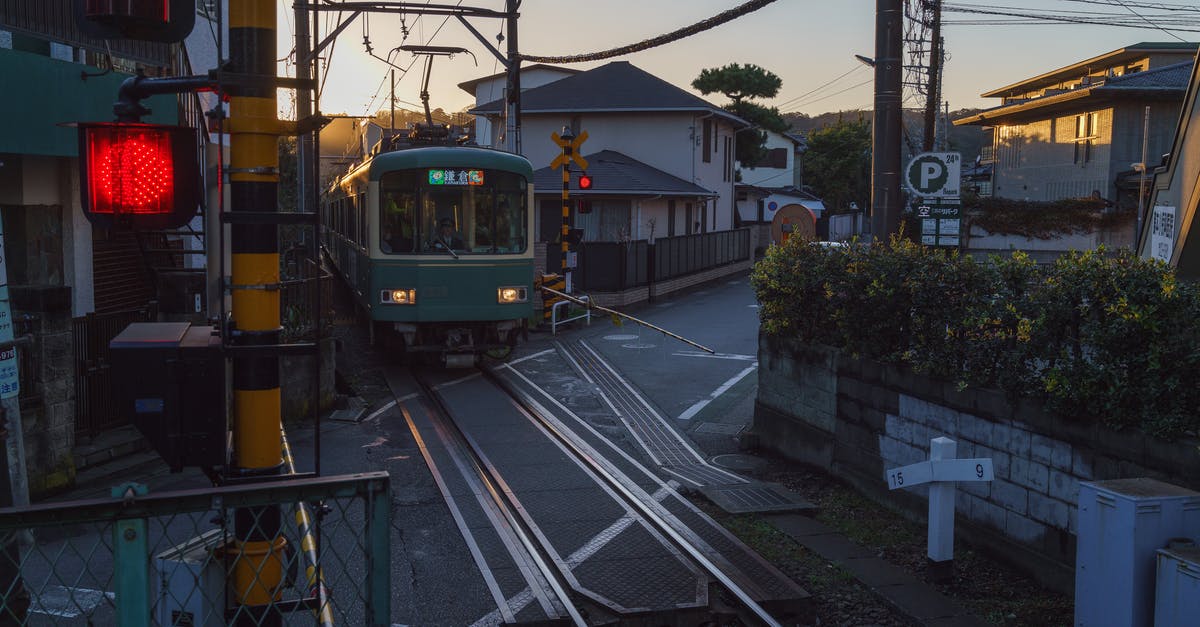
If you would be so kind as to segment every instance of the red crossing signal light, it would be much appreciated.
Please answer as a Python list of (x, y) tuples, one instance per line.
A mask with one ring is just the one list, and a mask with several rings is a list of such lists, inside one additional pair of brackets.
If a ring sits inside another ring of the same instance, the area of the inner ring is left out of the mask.
[(592, 189), (593, 185), (593, 180), (591, 176), (585, 173), (582, 173), (579, 179), (579, 190), (588, 190)]
[(82, 205), (86, 216), (99, 227), (128, 226), (140, 228), (175, 228), (186, 224), (196, 213), (200, 198), (199, 171), (195, 134), (193, 128), (133, 123), (90, 123), (79, 125)]

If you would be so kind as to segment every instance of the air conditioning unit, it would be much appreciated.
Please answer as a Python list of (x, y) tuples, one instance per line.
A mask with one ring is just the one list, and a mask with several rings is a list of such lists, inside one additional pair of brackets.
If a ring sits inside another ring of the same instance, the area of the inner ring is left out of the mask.
[(1153, 624), (1155, 593), (1155, 553), (1173, 539), (1200, 537), (1200, 493), (1152, 479), (1138, 478), (1081, 483), (1079, 490), (1075, 601), (1075, 626), (1080, 627), (1104, 626), (1147, 627)]
[(1187, 547), (1160, 549), (1157, 554), (1155, 614), (1155, 627), (1171, 627), (1187, 625), (1200, 625), (1200, 548), (1193, 545)]
[(224, 613), (226, 579), (223, 560), (213, 553), (226, 543), (221, 529), (213, 529), (156, 555), (154, 563), (157, 576), (152, 580), (155, 624), (166, 626), (220, 627), (226, 624)]

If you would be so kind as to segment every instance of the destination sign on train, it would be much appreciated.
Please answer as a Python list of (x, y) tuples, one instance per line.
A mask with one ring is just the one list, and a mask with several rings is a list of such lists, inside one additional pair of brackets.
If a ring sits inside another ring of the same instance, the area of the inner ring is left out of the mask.
[(483, 185), (484, 181), (484, 174), (483, 170), (431, 169), (428, 173), (428, 180), (430, 185), (465, 185), (476, 186)]

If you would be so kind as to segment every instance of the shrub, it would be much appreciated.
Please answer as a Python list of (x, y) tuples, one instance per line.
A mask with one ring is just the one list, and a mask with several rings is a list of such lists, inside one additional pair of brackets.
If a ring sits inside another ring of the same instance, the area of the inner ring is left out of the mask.
[(965, 386), (996, 387), (1015, 395), (1040, 397), (1051, 410), (1070, 420), (1098, 420), (1117, 428), (1135, 426), (1160, 437), (1175, 437), (1200, 428), (1200, 424), (1200, 286), (1177, 283), (1171, 270), (1159, 262), (1141, 260), (1126, 249), (1112, 255), (1103, 250), (1064, 254), (1051, 267), (1040, 268), (1021, 252), (1007, 258), (994, 257), (985, 263), (895, 238), (887, 244), (828, 249), (797, 239), (770, 249), (754, 269), (751, 280), (760, 301), (763, 332), (836, 347), (855, 355), (895, 363)]

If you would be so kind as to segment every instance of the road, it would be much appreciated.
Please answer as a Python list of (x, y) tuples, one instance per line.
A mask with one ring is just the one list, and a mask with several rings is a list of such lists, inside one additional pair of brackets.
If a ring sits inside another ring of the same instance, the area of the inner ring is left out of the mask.
[[(713, 282), (678, 296), (629, 310), (632, 314), (714, 350), (712, 355), (629, 321), (617, 327), (606, 318), (594, 318), (589, 326), (580, 322), (556, 335), (538, 331), (512, 355), (509, 364), (496, 370), (548, 406), (557, 405), (667, 482), (703, 491), (717, 486), (743, 488), (748, 484), (731, 470), (754, 461), (737, 453), (735, 436), (749, 425), (756, 382), (757, 309), (747, 276)], [(486, 625), (495, 613), (495, 592), (477, 567), (479, 546), (465, 541), (421, 446), (414, 437), (413, 412), (405, 408), (420, 392), (416, 382), (385, 355), (367, 345), (363, 328), (339, 327), (338, 372), (366, 406), (354, 422), (325, 421), (321, 429), (321, 473), (325, 475), (386, 470), (391, 476), (392, 522), (390, 571), (393, 624)], [(135, 478), (156, 493), (209, 485), (205, 478), (193, 471), (172, 475), (161, 468)], [(287, 430), (301, 472), (313, 469), (315, 438), (312, 428), (294, 424)], [(105, 591), (102, 575), (86, 586), (65, 576), (48, 580), (66, 590), (81, 588)], [(95, 545), (91, 532), (58, 538), (56, 547)], [(98, 574), (110, 569), (104, 551), (84, 552), (84, 558)], [(346, 573), (326, 572), (336, 592), (354, 584)], [(178, 531), (158, 534), (152, 552), (180, 539)], [(99, 496), (96, 486), (87, 486), (57, 500)], [(112, 600), (102, 594), (91, 601), (95, 616), (101, 616)], [(768, 490), (754, 495), (774, 504), (780, 497)], [(560, 537), (562, 555), (571, 554), (572, 545)], [(204, 526), (190, 519), (183, 526), (185, 531)], [(353, 538), (344, 538), (342, 551), (353, 549)], [(64, 607), (84, 605), (69, 595)], [(485, 415), (489, 408), (476, 406), (474, 412)]]

